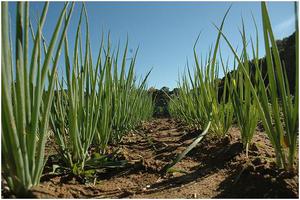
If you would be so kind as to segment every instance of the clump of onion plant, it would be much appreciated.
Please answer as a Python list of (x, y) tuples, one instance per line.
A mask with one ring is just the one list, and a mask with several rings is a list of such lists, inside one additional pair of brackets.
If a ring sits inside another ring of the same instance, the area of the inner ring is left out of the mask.
[[(246, 157), (248, 157), (248, 153), (249, 145), (253, 137), (258, 120), (259, 114), (256, 102), (251, 91), (250, 85), (249, 87), (250, 82), (246, 80), (245, 74), (241, 68), (242, 66), (238, 65), (238, 69), (234, 70), (234, 74), (232, 80), (233, 93), (232, 94), (232, 100), (234, 108), (234, 112), (240, 129), (242, 142), (246, 151)], [(256, 91), (258, 91), (259, 84), (263, 84), (257, 80), (259, 71), (255, 69), (255, 74), (251, 73), (250, 69), (250, 65), (249, 56), (247, 53), (246, 48), (247, 47), (246, 40), (244, 24), (243, 23), (243, 28), (241, 33), (243, 44), (243, 50), (241, 58), (243, 62), (243, 66), (245, 71), (251, 78), (255, 76), (256, 80), (252, 81), (253, 84)], [(258, 51), (256, 53), (252, 42), (253, 55), (256, 59), (253, 60), (253, 61), (258, 69)], [(257, 27), (256, 32), (257, 34)]]
[[(2, 83), (2, 127), (1, 141), (2, 143), (2, 165), (3, 175), (13, 193), (20, 196), (25, 195), (32, 186), (39, 183), (45, 163), (44, 153), (45, 145), (48, 135), (49, 114), (52, 103), (57, 65), (63, 43), (71, 16), (73, 6), (68, 10), (69, 5), (67, 2), (61, 11), (54, 30), (47, 53), (42, 58), (41, 47), (41, 40), (42, 30), (44, 25), (49, 4), (45, 3), (41, 16), (38, 22), (35, 36), (29, 41), (29, 3), (18, 2), (16, 12), (16, 55), (12, 56), (12, 44), (9, 26), (8, 2), (2, 2), (1, 10), (2, 16), (1, 22), (2, 22), (1, 32), (2, 36), (2, 57), (1, 67), (2, 71), (1, 75)], [(29, 57), (29, 49), (30, 41), (32, 41), (32, 51)], [(52, 55), (54, 55), (52, 69), (50, 70)], [(49, 81), (46, 87), (46, 81)], [(58, 40), (57, 48), (55, 47)], [(61, 34), (59, 34), (62, 28)]]
[[(99, 82), (98, 78), (99, 64), (94, 69), (92, 61), (87, 14), (85, 7), (83, 5), (76, 33), (73, 60), (70, 60), (70, 56), (67, 37), (64, 41), (65, 55), (65, 65), (66, 77), (61, 80), (61, 82), (57, 79), (56, 98), (53, 105), (53, 110), (51, 114), (51, 120), (55, 137), (59, 145), (59, 151), (62, 156), (65, 165), (70, 168), (75, 175), (80, 175), (84, 172), (86, 164), (91, 157), (88, 151), (96, 133), (96, 129), (100, 112)], [(85, 43), (85, 54), (83, 55), (81, 39), (81, 25), (83, 17), (85, 13), (86, 34)], [(66, 81), (66, 89), (63, 88), (63, 81)]]
[[(196, 43), (194, 47), (194, 58), (196, 67), (193, 76), (188, 68), (188, 76), (184, 75), (182, 78), (182, 82), (178, 83), (180, 88), (178, 98), (171, 99), (169, 108), (170, 108), (171, 115), (179, 117), (188, 123), (204, 129), (211, 120), (211, 125), (210, 130), (214, 133), (218, 135), (224, 136), (227, 132), (231, 124), (233, 116), (233, 107), (230, 94), (232, 91), (228, 85), (229, 83), (226, 70), (222, 62), (222, 66), (224, 71), (225, 77), (223, 93), (219, 96), (219, 77), (218, 79), (220, 64), (216, 61), (221, 35), (220, 32), (217, 37), (215, 46), (213, 50), (209, 52), (209, 55), (203, 65), (203, 60), (199, 61), (195, 49)], [(222, 30), (226, 16), (230, 9), (228, 9), (222, 21), (220, 28)]]

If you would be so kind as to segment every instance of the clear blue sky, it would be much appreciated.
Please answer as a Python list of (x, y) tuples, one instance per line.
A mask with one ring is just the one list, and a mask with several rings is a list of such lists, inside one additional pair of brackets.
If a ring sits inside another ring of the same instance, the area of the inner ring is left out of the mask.
[[(93, 54), (96, 55), (99, 47), (102, 30), (106, 34), (110, 31), (112, 44), (116, 47), (118, 43), (125, 44), (127, 33), (129, 37), (129, 49), (135, 50), (139, 45), (139, 51), (136, 64), (136, 71), (137, 75), (145, 75), (152, 67), (153, 69), (147, 85), (159, 88), (166, 86), (171, 89), (177, 86), (178, 74), (183, 72), (186, 66), (187, 59), (191, 68), (193, 65), (193, 45), (200, 31), (202, 32), (197, 48), (198, 55), (206, 55), (210, 46), (214, 43), (217, 33), (212, 23), (219, 25), (228, 7), (233, 4), (225, 23), (224, 32), (228, 37), (234, 46), (241, 46), (239, 27), (241, 27), (241, 17), (243, 16), (248, 34), (254, 36), (255, 32), (251, 14), (252, 12), (257, 22), (260, 31), (262, 28), (260, 6), (260, 2), (151, 2), (86, 2), (90, 26), (90, 34)], [(276, 38), (281, 39), (291, 34), (294, 30), (294, 6), (293, 2), (271, 2), (267, 4)], [(50, 4), (46, 21), (43, 32), (48, 40), (52, 34), (60, 10), (62, 9), (63, 3), (55, 2)], [(68, 36), (70, 41), (74, 41), (76, 27), (78, 22), (81, 5), (78, 1), (75, 6), (72, 21), (69, 27)], [(32, 1), (30, 10), (33, 22), (35, 21), (33, 16), (38, 16), (41, 12), (43, 3), (33, 3)], [(230, 54), (225, 42), (221, 43), (222, 54), (226, 59)], [(10, 3), (10, 10), (13, 22), (15, 17), (15, 3)], [(263, 41), (262, 34), (260, 34), (261, 57), (264, 54), (263, 50)], [(129, 58), (133, 54), (129, 52)]]

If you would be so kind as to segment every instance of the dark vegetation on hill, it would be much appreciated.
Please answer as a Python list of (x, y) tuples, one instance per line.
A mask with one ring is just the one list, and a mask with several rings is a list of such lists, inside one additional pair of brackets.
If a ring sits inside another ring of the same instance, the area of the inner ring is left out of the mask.
[[(281, 40), (277, 40), (277, 46), (280, 56), (282, 63), (282, 67), (284, 70), (286, 72), (289, 84), (289, 88), (292, 95), (293, 94), (295, 93), (295, 88), (296, 62), (296, 58), (295, 53), (296, 55), (295, 36), (295, 32), (291, 35)], [(259, 62), (261, 69), (263, 77), (265, 77), (265, 85), (269, 84), (268, 83), (267, 72), (267, 67), (266, 58), (264, 57), (260, 59), (259, 58)], [(221, 79), (219, 87), (219, 97), (221, 97), (223, 90), (225, 79), (225, 77)], [(252, 61), (248, 64), (250, 65), (251, 74), (254, 75), (255, 73), (255, 68), (254, 61)], [(236, 72), (233, 70), (229, 73), (229, 78)], [(254, 77), (252, 77), (252, 81), (254, 82)]]
[[(295, 38), (295, 32), (288, 37), (284, 38), (281, 40), (277, 40), (277, 46), (279, 51), (283, 69), (285, 69), (288, 79), (289, 85), (289, 89), (293, 95), (295, 91), (295, 79), (296, 69), (295, 64), (296, 66), (295, 43), (296, 45)], [(168, 104), (170, 100), (169, 97), (178, 94), (180, 88), (174, 88), (171, 92), (168, 87), (163, 87), (160, 89), (150, 88), (149, 90), (152, 94), (153, 100), (154, 98), (155, 106), (154, 117), (167, 117), (170, 115), (168, 111)], [(258, 60), (261, 66), (263, 78), (264, 76), (265, 78), (267, 73), (266, 58), (264, 57)], [(224, 86), (225, 78), (221, 78), (219, 85), (219, 97), (221, 97), (223, 92)], [(255, 74), (255, 70), (254, 61), (250, 62), (250, 66), (252, 74)], [(229, 77), (235, 73), (233, 69), (230, 73)], [(269, 80), (266, 78), (264, 83), (267, 85)]]

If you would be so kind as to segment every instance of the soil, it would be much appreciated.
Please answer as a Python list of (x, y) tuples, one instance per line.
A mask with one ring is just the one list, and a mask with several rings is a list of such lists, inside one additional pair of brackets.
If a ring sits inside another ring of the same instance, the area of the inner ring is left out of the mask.
[[(175, 165), (172, 173), (160, 174), (162, 168), (186, 148), (201, 131), (194, 130), (173, 119), (167, 118), (161, 118), (145, 122), (136, 130), (126, 135), (118, 145), (119, 149), (119, 157), (128, 161), (128, 165), (119, 169), (111, 169), (99, 174), (95, 183), (83, 184), (73, 177), (66, 175), (55, 175), (42, 177), (41, 184), (31, 190), (31, 197), (40, 198), (298, 198), (299, 194), (298, 188), (299, 182), (298, 171), (289, 172), (275, 168), (274, 151), (265, 133), (258, 129), (254, 137), (253, 142), (249, 149), (249, 156), (246, 158), (243, 146), (240, 141), (240, 131), (235, 125), (230, 129), (228, 135), (222, 138), (209, 134), (190, 152), (186, 155), (184, 159)], [(11, 197), (8, 192), (2, 191), (3, 197)], [(53, 153), (51, 147), (48, 143), (47, 152)], [(298, 170), (298, 157), (296, 165)]]

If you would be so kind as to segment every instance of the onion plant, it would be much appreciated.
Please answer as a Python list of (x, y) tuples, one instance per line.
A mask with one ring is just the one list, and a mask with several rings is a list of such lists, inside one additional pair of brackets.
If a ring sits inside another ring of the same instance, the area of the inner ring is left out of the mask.
[[(261, 8), (263, 27), (264, 40), (266, 56), (267, 70), (267, 77), (269, 81), (268, 87), (263, 84), (264, 80), (261, 72), (256, 63), (256, 69), (259, 73), (258, 80), (261, 84), (257, 91), (252, 83), (250, 74), (247, 72), (244, 59), (239, 57), (226, 36), (222, 33), (223, 37), (232, 51), (243, 72), (248, 83), (258, 108), (259, 114), (266, 132), (275, 150), (276, 156), (276, 160), (278, 167), (291, 170), (293, 168), (297, 146), (298, 130), (298, 122), (299, 84), (299, 59), (298, 55), (299, 37), (298, 27), (297, 8), (296, 11), (296, 65), (290, 67), (296, 67), (296, 75), (295, 96), (292, 96), (289, 90), (289, 84), (285, 70), (281, 61), (268, 13), (266, 3), (262, 1)], [(254, 59), (258, 61), (257, 53)], [(258, 50), (258, 46), (256, 46), (256, 53)]]
[[(240, 129), (242, 142), (246, 151), (246, 157), (248, 157), (248, 148), (256, 128), (259, 115), (258, 109), (249, 85), (251, 83), (245, 80), (246, 78), (240, 65), (236, 71), (234, 66), (234, 74), (232, 79), (231, 87), (233, 87), (232, 100), (234, 108), (234, 112)], [(254, 87), (257, 92), (259, 87), (258, 83), (259, 84), (264, 84), (257, 81), (258, 79), (259, 71), (255, 69), (255, 74), (251, 73), (250, 69), (250, 65), (249, 56), (246, 49), (247, 45), (244, 24), (241, 33), (243, 44), (243, 50), (241, 58), (243, 62), (244, 69), (248, 75), (252, 78), (254, 75), (256, 79), (252, 82)], [(258, 69), (258, 51), (255, 51), (254, 46), (252, 41), (253, 57), (257, 58), (253, 60), (257, 69)], [(256, 30), (256, 37), (258, 41), (258, 38), (257, 27)]]
[[(2, 2), (1, 11), (1, 22), (2, 45), (1, 64), (2, 114), (1, 118), (2, 122), (2, 132), (1, 136), (2, 150), (2, 165), (3, 175), (13, 193), (20, 196), (25, 195), (30, 187), (39, 183), (45, 162), (44, 157), (45, 144), (48, 136), (48, 132), (49, 114), (52, 102), (55, 82), (57, 65), (63, 43), (72, 12), (73, 6), (68, 10), (68, 3), (65, 4), (58, 18), (49, 46), (48, 51), (42, 59), (41, 46), (41, 40), (42, 30), (44, 25), (49, 4), (45, 3), (42, 13), (37, 25), (36, 37), (29, 39), (29, 3), (18, 2), (16, 12), (16, 36), (15, 40), (16, 46), (15, 50), (16, 54), (13, 56), (12, 44), (9, 23), (8, 2)], [(29, 55), (29, 46), (31, 40), (32, 42), (32, 51)], [(54, 55), (54, 61), (50, 70), (50, 66), (52, 55)], [(55, 47), (58, 40), (57, 48)]]
[[(76, 33), (73, 59), (71, 62), (69, 51), (67, 37), (64, 41), (65, 57), (66, 85), (68, 89), (64, 90), (63, 85), (64, 77), (61, 82), (57, 81), (56, 94), (57, 95), (53, 105), (53, 111), (51, 115), (51, 121), (56, 139), (59, 145), (59, 149), (65, 161), (65, 164), (72, 169), (75, 174), (81, 173), (85, 166), (85, 164), (90, 157), (88, 151), (94, 137), (100, 113), (100, 98), (97, 92), (99, 92), (98, 81), (99, 64), (95, 68), (93, 67), (89, 35), (89, 31), (87, 15), (85, 7), (83, 5)], [(83, 17), (85, 13), (86, 34), (85, 43), (85, 53), (83, 56), (81, 36), (81, 25)]]
[[(219, 73), (220, 63), (216, 62), (216, 61), (221, 35), (219, 32), (213, 52), (210, 49), (209, 55), (204, 64), (202, 59), (199, 63), (195, 48), (196, 43), (194, 47), (194, 58), (196, 67), (194, 71), (194, 76), (192, 76), (190, 71), (188, 68), (188, 76), (183, 76), (182, 80), (179, 84), (180, 89), (178, 98), (174, 100), (172, 98), (169, 106), (171, 115), (179, 116), (179, 118), (183, 119), (190, 124), (193, 124), (204, 129), (210, 120), (211, 124), (210, 130), (217, 135), (225, 135), (231, 125), (233, 114), (233, 107), (230, 93), (233, 91), (228, 87), (227, 66), (225, 70), (224, 63), (221, 64), (225, 75), (224, 88), (219, 100), (219, 81), (218, 77)], [(220, 28), (222, 30), (226, 16), (230, 10), (228, 9), (222, 21)], [(199, 36), (196, 42), (197, 43)]]

